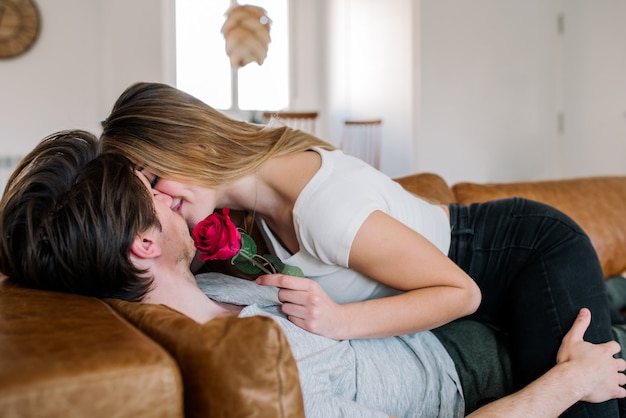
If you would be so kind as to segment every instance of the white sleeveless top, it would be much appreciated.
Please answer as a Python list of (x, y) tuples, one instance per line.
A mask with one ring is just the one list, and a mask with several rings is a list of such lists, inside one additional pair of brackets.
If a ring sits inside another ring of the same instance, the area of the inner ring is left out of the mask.
[(374, 211), (384, 212), (421, 234), (445, 254), (448, 254), (451, 237), (449, 220), (444, 210), (439, 206), (428, 202), (410, 193), (389, 177), (361, 160), (344, 154), (341, 150), (328, 151), (316, 148), (322, 159), (321, 167), (301, 192), (296, 201), (293, 212), (294, 226), (300, 249), (293, 255), (283, 248), (262, 219), (260, 223), (271, 251), (287, 264), (300, 267), (307, 278), (317, 281), (336, 303), (346, 303), (389, 296), (400, 292), (371, 279), (349, 268), (348, 263), (352, 242), (364, 221)]

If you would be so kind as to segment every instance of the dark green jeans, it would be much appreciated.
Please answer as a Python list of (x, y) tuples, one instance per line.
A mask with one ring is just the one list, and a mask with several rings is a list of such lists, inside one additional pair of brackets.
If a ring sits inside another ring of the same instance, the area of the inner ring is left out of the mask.
[(506, 339), (500, 332), (481, 323), (471, 320), (457, 320), (432, 331), (446, 349), (454, 362), (461, 382), (465, 400), (465, 415), (492, 401), (503, 397), (513, 392), (513, 386), (510, 359)]

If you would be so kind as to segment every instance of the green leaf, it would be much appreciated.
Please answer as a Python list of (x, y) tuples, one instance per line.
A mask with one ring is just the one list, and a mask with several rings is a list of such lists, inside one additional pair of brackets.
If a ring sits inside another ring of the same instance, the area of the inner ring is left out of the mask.
[(286, 265), (276, 255), (267, 254), (262, 257), (256, 254), (257, 247), (253, 239), (241, 229), (240, 232), (242, 244), (239, 253), (231, 258), (231, 263), (244, 273), (251, 274), (257, 274), (262, 272), (269, 273), (265, 270), (280, 272), (287, 275), (298, 277), (304, 277), (302, 270), (298, 267)]
[(231, 258), (231, 263), (244, 273), (251, 274), (256, 274), (261, 272), (261, 269), (256, 266), (250, 261), (242, 256), (238, 254)]
[(305, 277), (302, 271), (299, 267), (295, 266), (288, 265), (282, 262), (278, 256), (270, 254), (265, 254), (264, 258), (271, 262), (277, 272), (284, 274), (297, 277)]
[(257, 251), (257, 247), (254, 241), (249, 235), (245, 233), (240, 231), (240, 232), (242, 243), (240, 251), (252, 258), (256, 255)]
[(265, 254), (263, 257), (270, 263), (271, 263), (274, 268), (277, 272), (282, 272), (283, 269), (285, 265), (280, 258), (275, 255), (269, 254)]
[(284, 274), (297, 277), (301, 277), (303, 278), (305, 277), (303, 272), (299, 267), (295, 266), (288, 265), (284, 265), (284, 268), (280, 271)]

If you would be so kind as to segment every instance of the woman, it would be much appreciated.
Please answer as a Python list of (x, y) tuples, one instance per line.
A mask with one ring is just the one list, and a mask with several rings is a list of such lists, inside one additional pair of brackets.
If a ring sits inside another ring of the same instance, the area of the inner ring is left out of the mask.
[[(466, 315), (502, 330), (509, 335), (516, 388), (526, 385), (553, 366), (559, 345), (581, 307), (591, 308), (593, 322), (586, 335), (587, 341), (599, 343), (611, 340), (610, 317), (601, 268), (590, 240), (571, 219), (549, 206), (518, 198), (471, 205), (436, 205), (412, 195), (387, 176), (315, 137), (286, 127), (270, 128), (232, 120), (191, 96), (166, 85), (141, 82), (127, 89), (118, 99), (111, 114), (103, 124), (102, 150), (122, 152), (142, 168), (153, 188), (174, 198), (173, 209), (180, 211), (191, 228), (219, 207), (249, 211), (262, 227), (273, 250), (287, 264), (300, 266), (307, 279), (278, 275), (265, 275), (256, 280), (258, 284), (278, 286), (283, 311), (292, 322), (307, 330), (336, 339), (366, 338), (408, 334), (435, 328)], [(568, 417), (587, 411), (596, 416), (617, 416), (616, 401), (598, 405), (576, 404)]]

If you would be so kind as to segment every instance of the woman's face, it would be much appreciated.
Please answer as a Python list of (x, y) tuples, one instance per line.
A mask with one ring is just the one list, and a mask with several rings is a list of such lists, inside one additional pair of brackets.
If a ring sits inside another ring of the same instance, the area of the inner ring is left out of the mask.
[(163, 179), (153, 174), (148, 168), (141, 170), (141, 173), (146, 177), (152, 188), (164, 194), (169, 195), (172, 199), (172, 210), (179, 212), (182, 215), (191, 230), (196, 224), (204, 219), (214, 211), (216, 207), (216, 190), (200, 186), (188, 184), (173, 180)]
[(193, 241), (187, 227), (186, 223), (180, 213), (173, 210), (174, 203), (169, 195), (151, 189), (146, 177), (139, 171), (134, 172), (142, 181), (152, 196), (153, 206), (161, 226), (160, 234), (163, 238), (160, 244), (163, 248), (165, 253), (173, 257), (174, 260), (183, 260), (191, 262), (196, 252)]

